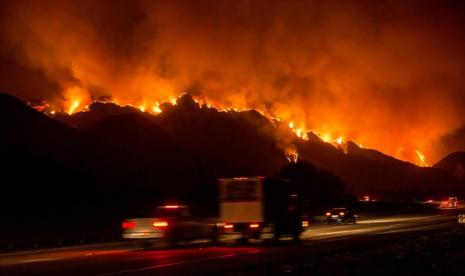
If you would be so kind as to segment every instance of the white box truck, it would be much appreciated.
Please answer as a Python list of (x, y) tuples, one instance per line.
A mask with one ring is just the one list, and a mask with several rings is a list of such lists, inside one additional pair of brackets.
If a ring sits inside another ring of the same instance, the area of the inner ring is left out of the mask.
[(303, 201), (296, 192), (290, 181), (260, 177), (237, 177), (219, 179), (219, 232), (222, 239), (239, 239), (246, 242), (249, 238), (272, 239), (277, 240), (284, 235), (290, 235), (297, 241), (300, 235), (308, 225), (308, 221), (303, 211)]

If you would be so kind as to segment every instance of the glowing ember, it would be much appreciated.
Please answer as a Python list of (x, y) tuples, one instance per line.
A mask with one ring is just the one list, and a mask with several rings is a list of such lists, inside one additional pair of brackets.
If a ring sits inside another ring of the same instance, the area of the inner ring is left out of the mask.
[(344, 139), (340, 136), (336, 139), (336, 143), (339, 145), (342, 145), (344, 143)]

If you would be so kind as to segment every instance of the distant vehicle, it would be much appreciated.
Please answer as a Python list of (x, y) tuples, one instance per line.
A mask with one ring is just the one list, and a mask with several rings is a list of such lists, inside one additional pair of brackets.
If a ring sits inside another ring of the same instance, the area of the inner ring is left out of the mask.
[(346, 208), (334, 208), (330, 211), (326, 212), (326, 214), (327, 222), (331, 224), (332, 223), (351, 223), (355, 224), (358, 219), (358, 215), (354, 214), (353, 212)]
[(454, 209), (458, 208), (457, 207), (458, 198), (456, 197), (449, 197), (449, 204), (450, 208)]
[(441, 202), (440, 207), (440, 208), (445, 209), (457, 209), (458, 202), (458, 198), (456, 197), (449, 197), (449, 199), (445, 201)]
[(140, 218), (126, 219), (122, 224), (124, 239), (153, 240), (163, 240), (168, 242), (172, 245), (176, 244), (180, 241), (188, 241), (198, 239), (209, 239), (213, 242), (217, 242), (217, 236), (216, 219), (206, 216), (204, 212), (197, 208), (180, 205), (166, 205), (157, 207), (152, 218)]
[(277, 241), (281, 236), (286, 235), (292, 236), (294, 240), (299, 240), (300, 234), (307, 228), (309, 223), (307, 218), (303, 215), (303, 201), (293, 189), (290, 181), (273, 179), (267, 179), (263, 177), (241, 177), (233, 178), (219, 179), (219, 191), (220, 195), (219, 204), (219, 233), (222, 238), (228, 238), (242, 241), (246, 241), (250, 238), (265, 239), (273, 239)]

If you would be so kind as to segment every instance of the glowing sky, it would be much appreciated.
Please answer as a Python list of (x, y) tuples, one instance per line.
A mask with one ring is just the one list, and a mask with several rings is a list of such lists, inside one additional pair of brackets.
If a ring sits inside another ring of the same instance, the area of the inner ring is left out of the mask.
[(0, 90), (27, 100), (41, 99), (47, 101), (55, 108), (68, 112), (78, 99), (81, 107), (96, 98), (137, 105), (152, 105), (156, 102), (168, 100), (186, 91), (203, 96), (226, 106), (259, 109), (303, 128), (354, 141), (405, 160), (415, 161), (417, 150), (424, 153), (430, 165), (452, 150), (465, 150), (441, 145), (441, 138), (465, 126), (465, 5), (463, 1), (243, 1), (180, 1), (176, 0), (158, 1), (0, 1)]

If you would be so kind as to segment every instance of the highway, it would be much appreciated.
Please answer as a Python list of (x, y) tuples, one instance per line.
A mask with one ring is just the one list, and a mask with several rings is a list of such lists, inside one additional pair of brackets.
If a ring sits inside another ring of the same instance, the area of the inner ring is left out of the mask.
[(384, 242), (411, 235), (418, 235), (427, 231), (440, 231), (452, 228), (456, 225), (456, 216), (448, 215), (414, 215), (410, 216), (395, 216), (361, 220), (356, 225), (315, 225), (302, 235), (302, 241), (298, 244), (286, 239), (282, 240), (279, 246), (264, 244), (258, 241), (245, 246), (233, 245), (224, 242), (219, 246), (211, 246), (205, 240), (176, 248), (170, 248), (160, 245), (150, 249), (138, 248), (134, 243), (126, 242), (90, 247), (75, 248), (36, 252), (10, 253), (0, 255), (0, 275), (165, 275), (182, 274), (189, 275), (230, 273), (246, 268), (284, 261), (334, 249), (351, 247), (366, 243)]

